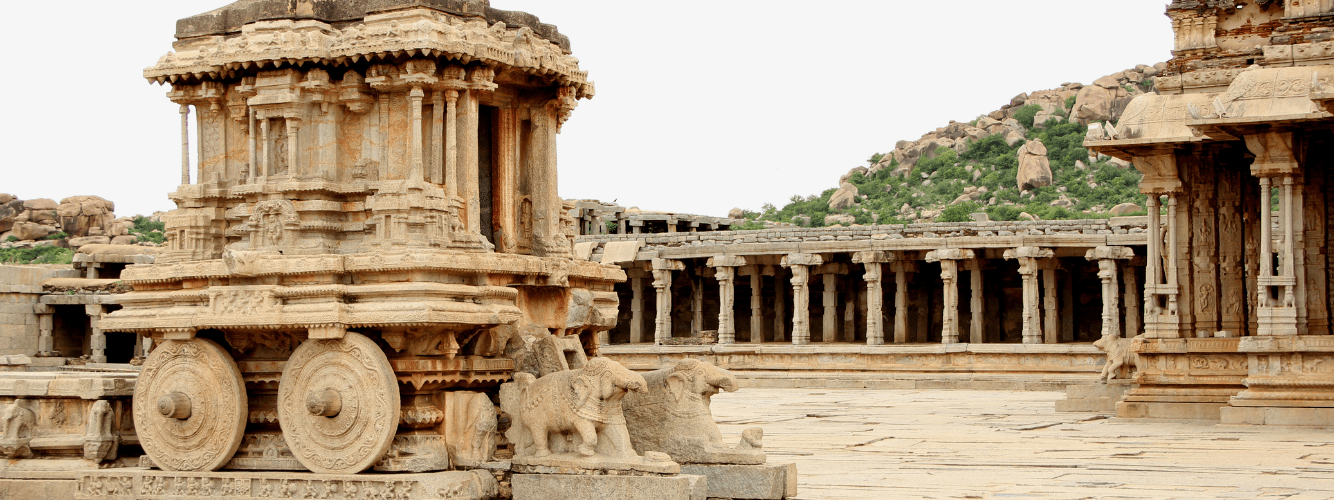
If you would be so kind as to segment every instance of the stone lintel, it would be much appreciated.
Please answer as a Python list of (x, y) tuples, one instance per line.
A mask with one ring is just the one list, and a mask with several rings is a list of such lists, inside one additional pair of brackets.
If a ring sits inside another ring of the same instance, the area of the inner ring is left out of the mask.
[(803, 266), (817, 266), (823, 264), (823, 259), (819, 254), (797, 253), (789, 254), (783, 257), (781, 263), (782, 267)]
[(965, 260), (974, 259), (975, 255), (974, 251), (967, 249), (941, 249), (931, 251), (926, 254), (925, 259), (928, 262), (937, 262), (943, 260)]
[(853, 253), (852, 258), (853, 262), (858, 264), (877, 263), (887, 263), (897, 261), (897, 256), (893, 252), (887, 251), (861, 251)]
[(678, 260), (656, 258), (652, 260), (652, 270), (657, 271), (671, 270), (678, 271), (684, 271), (685, 267), (684, 263)]
[(707, 267), (740, 267), (746, 265), (746, 260), (744, 256), (730, 255), (721, 255), (709, 258), (706, 264)]
[(849, 273), (849, 266), (845, 263), (827, 263), (817, 266), (813, 271), (814, 274), (835, 274), (840, 275)]
[(1008, 260), (1030, 258), (1050, 258), (1054, 257), (1054, 253), (1051, 249), (1036, 247), (1018, 247), (1011, 249), (1006, 249), (1003, 255), (1004, 259)]
[(1100, 246), (1090, 250), (1086, 253), (1085, 258), (1090, 261), (1109, 259), (1122, 260), (1126, 260), (1134, 258), (1135, 254), (1131, 248), (1123, 246)]

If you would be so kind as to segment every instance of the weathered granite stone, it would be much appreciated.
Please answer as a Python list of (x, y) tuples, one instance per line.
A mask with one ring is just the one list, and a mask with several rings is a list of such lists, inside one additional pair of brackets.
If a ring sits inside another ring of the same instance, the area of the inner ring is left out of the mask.
[(688, 464), (682, 466), (682, 474), (687, 474), (704, 476), (708, 479), (708, 497), (713, 498), (726, 498), (756, 500), (775, 500), (794, 497), (798, 494), (797, 471), (796, 464), (744, 465)]
[(557, 475), (514, 474), (511, 479), (514, 500), (704, 500), (709, 497), (706, 477), (697, 475), (681, 475), (665, 477), (655, 476)]

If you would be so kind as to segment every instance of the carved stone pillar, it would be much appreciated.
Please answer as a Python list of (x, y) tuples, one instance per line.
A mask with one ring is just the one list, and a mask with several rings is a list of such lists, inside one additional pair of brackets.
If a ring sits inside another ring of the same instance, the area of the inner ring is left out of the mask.
[(691, 278), (691, 309), (692, 317), (690, 333), (692, 337), (700, 337), (703, 329), (703, 276), (696, 275)]
[(1043, 290), (1041, 303), (1044, 314), (1042, 332), (1045, 344), (1056, 344), (1060, 342), (1060, 326), (1058, 315), (1057, 274), (1058, 263), (1053, 259), (1047, 259), (1039, 263), (1042, 275)]
[(34, 311), (37, 315), (39, 332), (37, 357), (46, 357), (59, 356), (60, 353), (54, 351), (53, 324), (53, 314), (54, 312), (50, 306), (45, 304), (35, 304)]
[(793, 319), (792, 344), (797, 345), (805, 345), (810, 343), (809, 310), (809, 291), (808, 286), (810, 266), (817, 266), (823, 263), (821, 256), (814, 254), (790, 254), (782, 258), (781, 265), (790, 269), (792, 273), (791, 281), (793, 289)]
[[(1255, 156), (1250, 170), (1260, 179), (1260, 272), (1258, 278), (1258, 336), (1290, 336), (1299, 335), (1297, 281), (1305, 276), (1296, 272), (1298, 266), (1295, 260), (1295, 236), (1299, 223), (1294, 213), (1293, 192), (1294, 176), (1300, 172), (1293, 151), (1293, 133), (1268, 133), (1245, 135), (1247, 147)], [(1281, 187), (1279, 209), (1279, 228), (1283, 236), (1278, 271), (1273, 268), (1272, 228), (1271, 187)]]
[(259, 175), (256, 143), (257, 137), (256, 111), (250, 108), (247, 113), (248, 117), (247, 153), (248, 163), (248, 181), (254, 183)]
[(655, 289), (656, 299), (655, 344), (662, 345), (666, 339), (672, 336), (672, 323), (671, 316), (672, 298), (671, 293), (672, 271), (684, 271), (684, 264), (680, 261), (661, 259), (652, 259), (652, 271), (654, 279), (652, 284)]
[[(1146, 338), (1179, 338), (1181, 321), (1178, 306), (1179, 287), (1177, 242), (1178, 238), (1176, 197), (1183, 189), (1177, 171), (1176, 157), (1171, 153), (1133, 158), (1136, 169), (1145, 174), (1140, 184), (1140, 191), (1147, 195), (1146, 209), (1149, 217), (1146, 269), (1146, 281), (1144, 289), (1144, 334)], [(1162, 227), (1159, 197), (1164, 195), (1168, 197), (1167, 216), (1167, 229), (1165, 238)], [(1165, 239), (1167, 248), (1164, 256)]]
[(627, 275), (631, 284), (632, 296), (631, 300), (630, 339), (630, 343), (640, 343), (644, 342), (644, 303), (643, 294), (645, 271), (637, 267), (627, 268)]
[[(741, 273), (749, 277), (751, 290), (750, 307), (750, 343), (763, 343), (764, 320), (763, 307), (763, 276), (768, 275), (773, 276), (772, 266), (748, 265), (740, 268)], [(781, 315), (776, 318), (782, 320)]]
[(189, 167), (189, 137), (188, 130), (190, 107), (188, 104), (180, 104), (181, 126), (181, 185), (189, 185), (191, 182)]
[(942, 330), (941, 340), (943, 344), (953, 344), (959, 342), (959, 330), (958, 307), (959, 297), (957, 285), (958, 260), (969, 260), (975, 258), (973, 250), (957, 249), (944, 249), (928, 252), (925, 259), (929, 262), (939, 262), (941, 266), (941, 277), (943, 285)]
[(766, 270), (775, 277), (774, 284), (775, 293), (774, 310), (773, 342), (787, 342), (786, 317), (786, 302), (785, 292), (787, 288), (783, 284), (779, 274), (779, 269), (772, 266), (766, 266)]
[(90, 361), (94, 363), (107, 363), (105, 352), (107, 345), (105, 334), (100, 327), (100, 320), (101, 316), (104, 311), (104, 306), (100, 305), (85, 305), (85, 312), (88, 317), (91, 332), (90, 345), (91, 350)]
[(867, 289), (866, 338), (867, 345), (883, 345), (885, 341), (885, 334), (883, 318), (883, 263), (893, 262), (895, 258), (893, 253), (881, 251), (864, 251), (853, 253), (853, 262), (862, 264), (864, 268), (864, 279)]
[(426, 171), (426, 181), (435, 184), (444, 184), (444, 137), (445, 115), (445, 100), (444, 91), (437, 90), (432, 93), (431, 147), (431, 154)]
[(408, 95), (411, 112), (411, 121), (412, 125), (410, 147), (410, 170), (407, 179), (412, 182), (419, 182), (425, 180), (425, 160), (423, 156), (424, 140), (422, 128), (423, 120), (423, 101), (426, 95), (420, 86), (414, 86)]
[(907, 273), (917, 272), (916, 262), (906, 261), (896, 261), (891, 264), (891, 268), (895, 274), (896, 283), (895, 304), (894, 343), (899, 344), (907, 343), (908, 323), (909, 310), (908, 305), (908, 280)]
[(444, 180), (446, 191), (451, 200), (459, 196), (458, 175), (457, 101), (460, 93), (456, 90), (445, 90), (446, 114), (445, 127)]
[(718, 344), (730, 344), (735, 343), (735, 319), (733, 310), (735, 301), (734, 281), (737, 267), (744, 266), (746, 261), (742, 256), (717, 256), (709, 259), (705, 265), (715, 268), (715, 277), (718, 281), (720, 290), (718, 340)]
[[(461, 92), (457, 108), (459, 112), (458, 119), (460, 183), (460, 195), (465, 199), (467, 217), (464, 221), (469, 233), (480, 233), (481, 212), (479, 178), (478, 126), (479, 120), (479, 100), (475, 90)], [(555, 226), (559, 228), (558, 215), (561, 201), (557, 198), (554, 205), (545, 208), (555, 208), (548, 216), (556, 219)], [(549, 165), (544, 168), (554, 170), (554, 165)], [(559, 234), (558, 229), (552, 234)]]
[[(1133, 250), (1128, 247), (1118, 246), (1100, 246), (1088, 251), (1085, 258), (1090, 261), (1096, 261), (1100, 268), (1098, 275), (1102, 283), (1102, 297), (1103, 303), (1101, 337), (1121, 336), (1118, 275), (1118, 260), (1128, 260), (1134, 257)], [(1126, 338), (1133, 337), (1134, 333), (1127, 331)], [(1126, 284), (1128, 289), (1133, 286), (1133, 281)]]
[(1023, 344), (1038, 344), (1043, 342), (1043, 336), (1039, 326), (1039, 292), (1037, 278), (1039, 267), (1038, 259), (1052, 258), (1054, 254), (1052, 250), (1038, 247), (1021, 247), (1013, 249), (1006, 250), (1003, 255), (1006, 260), (1018, 260), (1023, 284), (1023, 310), (1022, 314), (1023, 322), (1022, 334)]
[(970, 273), (970, 312), (971, 318), (969, 336), (969, 343), (974, 344), (984, 343), (985, 335), (983, 270), (984, 264), (982, 260), (974, 258), (964, 262), (966, 268)]
[(1124, 331), (1127, 338), (1133, 337), (1141, 333), (1141, 315), (1137, 279), (1135, 271), (1135, 261), (1139, 258), (1133, 258), (1127, 265), (1123, 267), (1124, 301), (1126, 311), (1124, 315), (1125, 321)]
[(299, 154), (299, 131), (301, 123), (301, 119), (294, 117), (287, 117), (284, 121), (286, 129), (287, 149), (287, 171), (289, 175), (295, 178), (301, 172), (301, 168), (298, 162)]
[(838, 341), (839, 321), (837, 313), (839, 304), (837, 286), (838, 276), (848, 272), (847, 265), (840, 263), (821, 264), (816, 270), (816, 274), (823, 275), (822, 312), (822, 343), (832, 343)]

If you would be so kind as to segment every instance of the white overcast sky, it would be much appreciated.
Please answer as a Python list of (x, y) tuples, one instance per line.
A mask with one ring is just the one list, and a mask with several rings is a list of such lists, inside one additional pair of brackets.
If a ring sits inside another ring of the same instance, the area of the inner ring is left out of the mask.
[[(1088, 83), (1105, 74), (1169, 59), (1172, 40), (1164, 0), (776, 1), (491, 0), (494, 8), (532, 12), (571, 38), (575, 54), (597, 85), (597, 97), (581, 103), (559, 138), (559, 193), (566, 198), (594, 198), (646, 209), (724, 216), (731, 207), (757, 209), (766, 201), (781, 206), (792, 194), (813, 195), (835, 185), (839, 176), (902, 139), (913, 139), (952, 120), (966, 121), (1002, 106), (1017, 93), (1052, 88), (1070, 80)], [(116, 202), (118, 216), (175, 208), (166, 197), (179, 180), (179, 114), (164, 95), (168, 88), (146, 84), (140, 72), (170, 50), (175, 20), (226, 5), (226, 0), (63, 1), (55, 13), (48, 2), (10, 2), (0, 39), (7, 48), (8, 75), (0, 80), (5, 98), (0, 189), (24, 199), (98, 195)]]

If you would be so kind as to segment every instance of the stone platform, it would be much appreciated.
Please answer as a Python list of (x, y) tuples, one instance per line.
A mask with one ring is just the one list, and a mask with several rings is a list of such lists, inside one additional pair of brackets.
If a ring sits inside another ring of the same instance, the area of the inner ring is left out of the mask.
[[(484, 471), (459, 471), (413, 474), (368, 474), (346, 475), (285, 472), (178, 472), (141, 468), (121, 468), (121, 469), (81, 472), (74, 483), (75, 500), (105, 500), (109, 499), (144, 500), (195, 498), (207, 498), (213, 500), (236, 500), (258, 498), (336, 498), (340, 499), (391, 498), (397, 500), (478, 500), (494, 498), (499, 492), (499, 486), (492, 474)], [(1, 494), (0, 498), (12, 498)]]
[(697, 359), (712, 363), (733, 373), (741, 387), (774, 388), (1026, 390), (1063, 391), (1070, 385), (1095, 383), (1106, 355), (1087, 343), (1055, 344), (918, 344), (871, 346), (845, 343), (801, 345), (766, 343), (693, 346), (661, 346), (644, 344), (599, 346), (599, 353), (637, 371), (650, 371), (673, 365), (683, 359)]
[(693, 475), (661, 476), (629, 476), (546, 474), (516, 474), (511, 477), (513, 500), (705, 500), (709, 497), (706, 477)]
[(708, 498), (725, 498), (755, 500), (777, 500), (796, 497), (798, 487), (797, 480), (798, 474), (795, 464), (739, 465), (689, 464), (682, 466), (682, 474), (703, 476), (707, 478)]
[(734, 435), (753, 425), (765, 428), (764, 450), (772, 462), (795, 462), (799, 472), (800, 498), (844, 500), (994, 498), (1055, 499), (1086, 498), (1127, 499), (1177, 499), (1334, 498), (1334, 453), (1328, 445), (1332, 434), (1327, 430), (1304, 427), (1218, 425), (1196, 422), (1130, 420), (1097, 415), (1054, 412), (1054, 403), (1065, 396), (1056, 392), (790, 389), (749, 389), (713, 399), (711, 409), (724, 435)]
[(1072, 385), (1066, 388), (1066, 399), (1055, 401), (1055, 408), (1056, 412), (1086, 412), (1115, 413), (1118, 402), (1122, 401), (1126, 392), (1130, 389), (1132, 384), (1128, 381), (1115, 379), (1106, 384), (1099, 383)]

